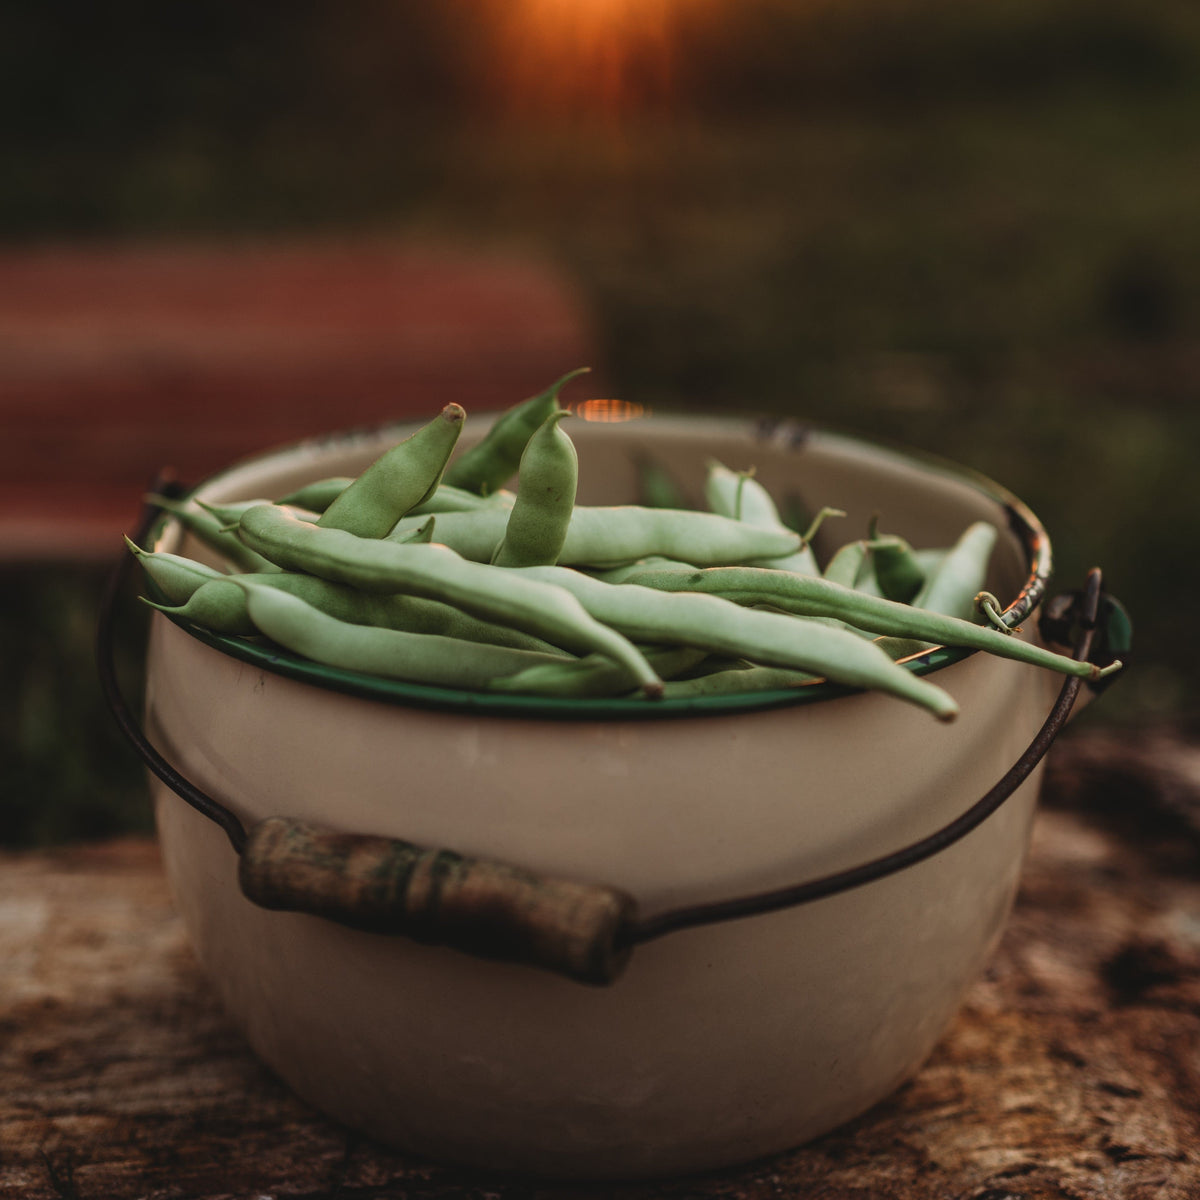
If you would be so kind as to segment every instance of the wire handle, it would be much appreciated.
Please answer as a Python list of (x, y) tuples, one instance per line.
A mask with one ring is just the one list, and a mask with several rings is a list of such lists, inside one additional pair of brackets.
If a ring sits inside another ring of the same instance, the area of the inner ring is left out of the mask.
[[(330, 831), (285, 817), (269, 817), (247, 832), (237, 815), (180, 774), (154, 747), (125, 702), (117, 682), (113, 654), (113, 625), (116, 606), (133, 558), (124, 554), (112, 570), (99, 613), (96, 649), (102, 691), (119, 727), (150, 770), (188, 804), (221, 827), (239, 857), (239, 883), (245, 896), (263, 908), (306, 912), (352, 927), (450, 946), (476, 956), (543, 967), (585, 984), (610, 984), (618, 978), (635, 946), (680, 930), (794, 907), (870, 883), (932, 857), (978, 827), (1029, 777), (1069, 718), (1082, 681), (1068, 676), (1047, 718), (1029, 746), (995, 786), (959, 816), (926, 837), (864, 864), (795, 885), (717, 902), (685, 906), (642, 919), (633, 898), (617, 889), (552, 878), (508, 864), (464, 857), (447, 850), (425, 848), (397, 839)], [(1091, 570), (1083, 589), (1057, 597), (1046, 606), (1042, 629), (1048, 640), (1063, 641), (1078, 628), (1073, 657), (1085, 662), (1092, 656), (1100, 615), (1124, 611), (1103, 592), (1100, 570)], [(132, 540), (142, 543), (160, 511), (149, 506)], [(1101, 648), (1113, 640), (1101, 632)]]

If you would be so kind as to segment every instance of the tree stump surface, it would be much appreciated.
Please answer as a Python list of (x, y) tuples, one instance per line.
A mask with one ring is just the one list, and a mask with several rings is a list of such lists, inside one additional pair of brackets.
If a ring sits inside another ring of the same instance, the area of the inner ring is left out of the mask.
[(259, 1065), (218, 1006), (192, 957), (151, 840), (133, 839), (0, 857), (0, 1195), (13, 1200), (215, 1200), (219, 1197), (529, 1200), (818, 1197), (822, 1200), (1179, 1200), (1200, 1196), (1200, 749), (1167, 732), (1134, 739), (1086, 730), (1055, 747), (1020, 893), (1005, 937), (930, 1060), (913, 1080), (859, 1120), (802, 1148), (737, 1169), (679, 1180), (597, 1186), (558, 1185), (462, 1171), (416, 1160), (371, 1143), (316, 1114)]

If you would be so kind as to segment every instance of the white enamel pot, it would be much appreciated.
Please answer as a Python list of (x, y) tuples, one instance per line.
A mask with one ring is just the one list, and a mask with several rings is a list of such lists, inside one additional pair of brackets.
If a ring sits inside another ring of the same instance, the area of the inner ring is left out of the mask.
[[(920, 862), (808, 904), (680, 929), (637, 945), (616, 979), (591, 987), (545, 970), (253, 904), (240, 890), (238, 856), (223, 830), (151, 779), (169, 883), (204, 969), (256, 1053), (300, 1095), (339, 1121), (410, 1152), (448, 1162), (562, 1177), (646, 1177), (715, 1168), (796, 1146), (863, 1112), (909, 1078), (931, 1051), (998, 938), (1017, 887), (1038, 785), (1037, 770), (975, 830)], [(173, 766), (250, 829), (273, 815), (436, 848), (627, 893), (643, 921), (692, 905), (761, 893), (865, 863), (940, 830), (989, 790), (1033, 739), (1063, 681), (1046, 671), (978, 653), (935, 652), (923, 667), (959, 701), (961, 717), (947, 725), (892, 697), (817, 687), (740, 702), (726, 698), (647, 711), (648, 701), (487, 701), (320, 671), (260, 650), (246, 655), (156, 613), (151, 623), (145, 729)], [(583, 504), (633, 501), (644, 464), (652, 461), (698, 498), (708, 458), (748, 468), (776, 495), (847, 510), (841, 530), (860, 531), (872, 512), (918, 547), (950, 544), (970, 521), (989, 520), (1000, 529), (989, 585), (1030, 640), (1050, 564), (1048, 539), (1034, 516), (1003, 489), (969, 473), (826, 433), (735, 420), (652, 417), (618, 424), (574, 422)], [(411, 426), (302, 444), (234, 466), (197, 489), (210, 502), (279, 495), (317, 477), (356, 473)], [(169, 521), (158, 548), (205, 554)], [(464, 444), (487, 424), (472, 418)]]

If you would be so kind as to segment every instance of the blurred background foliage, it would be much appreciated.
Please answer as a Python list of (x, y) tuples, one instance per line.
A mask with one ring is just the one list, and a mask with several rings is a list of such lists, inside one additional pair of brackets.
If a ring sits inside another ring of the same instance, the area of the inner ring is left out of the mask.
[[(1198, 653), (1190, 630), (1200, 499), (1188, 481), (1200, 430), (1194, 398), (1200, 374), (1200, 10), (1193, 0), (1014, 0), (988, 6), (925, 0), (375, 0), (176, 6), (119, 0), (102, 6), (10, 5), (0, 46), (0, 232), (8, 240), (380, 230), (529, 250), (562, 266), (587, 300), (600, 334), (602, 376), (617, 394), (663, 409), (782, 413), (946, 455), (1002, 480), (1042, 515), (1056, 543), (1059, 584), (1072, 585), (1096, 562), (1135, 617), (1138, 665), (1089, 720), (1195, 719)], [(32, 621), (66, 639), (61, 653), (10, 662), (14, 776), (0, 837), (27, 841), (120, 828), (132, 818), (117, 798), (125, 751), (91, 730), (78, 685), (88, 623), (77, 607), (99, 585), (86, 573), (24, 572), (5, 616), (5, 657), (18, 655)], [(93, 798), (46, 807), (43, 791), (75, 797), (91, 778)]]

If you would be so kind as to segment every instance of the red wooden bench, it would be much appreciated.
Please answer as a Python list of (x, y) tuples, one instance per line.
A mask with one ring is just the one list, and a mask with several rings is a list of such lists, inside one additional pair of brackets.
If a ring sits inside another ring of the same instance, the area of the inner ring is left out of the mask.
[(243, 455), (313, 434), (432, 413), (452, 399), (474, 414), (504, 408), (578, 365), (592, 365), (594, 346), (584, 305), (553, 266), (522, 257), (383, 240), (288, 243), (57, 246), (0, 251), (0, 559), (108, 556), (118, 535), (136, 516), (139, 497), (160, 467), (169, 467), (183, 480), (197, 480)]

